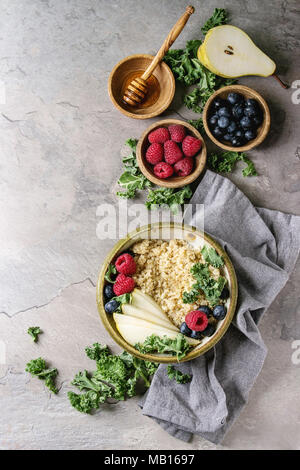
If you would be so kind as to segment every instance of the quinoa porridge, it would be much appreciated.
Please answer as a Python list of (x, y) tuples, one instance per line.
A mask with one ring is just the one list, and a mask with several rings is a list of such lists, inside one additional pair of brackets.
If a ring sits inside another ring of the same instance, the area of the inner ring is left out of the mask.
[[(197, 304), (184, 304), (182, 300), (182, 295), (184, 291), (190, 290), (195, 281), (190, 271), (191, 267), (196, 263), (203, 263), (204, 262), (200, 249), (193, 248), (184, 240), (175, 239), (170, 241), (158, 240), (143, 240), (136, 243), (131, 248), (134, 254), (137, 268), (136, 272), (133, 277), (136, 283), (136, 286), (155, 300), (176, 326), (180, 327), (188, 312), (195, 309), (199, 306), (199, 300), (202, 305), (209, 305), (204, 296), (200, 297)], [(211, 276), (216, 279), (220, 276), (220, 270), (210, 266)]]

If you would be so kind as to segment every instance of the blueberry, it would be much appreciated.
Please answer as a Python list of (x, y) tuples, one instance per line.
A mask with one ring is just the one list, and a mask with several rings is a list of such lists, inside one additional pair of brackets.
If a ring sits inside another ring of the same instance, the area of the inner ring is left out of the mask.
[(243, 101), (243, 96), (238, 93), (232, 92), (228, 94), (227, 99), (231, 105), (233, 105), (235, 104)]
[(235, 132), (234, 136), (239, 139), (242, 139), (244, 136), (244, 132), (240, 129), (239, 129)]
[(234, 137), (231, 141), (232, 145), (235, 147), (240, 147), (242, 144), (242, 140), (238, 138)]
[(216, 109), (217, 109), (225, 105), (226, 104), (225, 100), (224, 100), (221, 98), (217, 97), (213, 102), (213, 104), (215, 108)]
[(263, 118), (261, 114), (261, 113), (253, 117), (253, 122), (256, 128), (260, 126), (263, 120)]
[(203, 336), (202, 337), (202, 332), (196, 331), (193, 330), (191, 333), (190, 337), (197, 340), (201, 340)]
[(227, 128), (227, 132), (229, 133), (233, 133), (237, 128), (237, 124), (233, 121), (232, 120)]
[(229, 123), (230, 123), (229, 118), (225, 116), (221, 116), (218, 120), (218, 124), (219, 128), (224, 129), (227, 127), (228, 127)]
[(217, 123), (218, 119), (218, 115), (215, 114), (211, 116), (209, 120), (209, 124), (212, 126), (215, 126)]
[(204, 305), (198, 307), (198, 310), (205, 313), (206, 314), (208, 318), (212, 316), (212, 311), (208, 306)]
[(226, 107), (221, 107), (218, 111), (218, 115), (219, 117), (223, 116), (230, 117), (231, 113), (229, 109)]
[(248, 116), (244, 116), (240, 121), (240, 125), (245, 129), (251, 128), (253, 126), (252, 121)]
[(110, 301), (106, 303), (104, 308), (105, 308), (106, 313), (111, 314), (117, 310), (119, 306), (119, 302), (118, 302), (115, 300), (110, 300)]
[(224, 129), (222, 129), (219, 127), (217, 125), (213, 131), (213, 133), (218, 139), (218, 137), (222, 137), (223, 133), (224, 133)]
[(244, 106), (242, 104), (238, 103), (234, 105), (232, 109), (232, 113), (234, 116), (234, 117), (238, 119), (242, 117), (244, 113)]
[(216, 330), (216, 326), (212, 324), (208, 324), (208, 325), (204, 331), (202, 331), (202, 333), (204, 336), (208, 336), (208, 337), (212, 336), (215, 332)]
[(223, 320), (225, 318), (227, 311), (226, 307), (223, 305), (217, 305), (213, 310), (213, 317), (217, 320)]
[(183, 335), (190, 336), (191, 336), (192, 331), (187, 325), (185, 322), (183, 322), (180, 327), (180, 331)]
[(245, 132), (245, 138), (249, 141), (255, 139), (255, 138), (257, 135), (256, 131), (251, 129), (250, 129)]
[(252, 98), (248, 99), (245, 102), (245, 106), (249, 107), (247, 106), (249, 106), (257, 108), (259, 108), (258, 102), (254, 99), (250, 99)]
[(233, 134), (226, 133), (223, 137), (224, 140), (227, 141), (231, 141), (233, 137)]
[(227, 286), (225, 286), (222, 291), (220, 298), (223, 299), (225, 299), (229, 298), (230, 294), (229, 290)]
[(246, 106), (244, 109), (244, 115), (246, 116), (253, 117), (259, 114), (259, 112), (257, 108), (252, 106)]
[(115, 296), (113, 289), (113, 286), (110, 284), (109, 284), (104, 287), (104, 294), (106, 298), (106, 299), (110, 299)]

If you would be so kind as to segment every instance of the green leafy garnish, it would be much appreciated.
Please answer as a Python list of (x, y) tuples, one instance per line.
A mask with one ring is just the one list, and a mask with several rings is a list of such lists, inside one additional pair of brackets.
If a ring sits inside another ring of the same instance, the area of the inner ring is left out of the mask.
[(191, 381), (192, 377), (192, 376), (188, 374), (184, 374), (180, 371), (176, 369), (175, 368), (173, 365), (168, 365), (167, 368), (167, 374), (170, 380), (174, 380), (178, 383), (181, 384), (185, 384)]
[(178, 212), (179, 207), (192, 197), (192, 191), (189, 185), (187, 185), (180, 189), (166, 188), (160, 188), (152, 190), (149, 190), (147, 199), (145, 203), (146, 207), (151, 210), (167, 207), (175, 214)]
[(207, 300), (212, 307), (218, 304), (221, 294), (226, 283), (226, 279), (220, 275), (218, 279), (214, 279), (211, 275), (209, 268), (209, 264), (196, 263), (191, 267), (191, 272), (196, 281), (192, 288), (189, 292), (184, 292), (182, 298), (184, 303), (195, 303), (198, 299), (202, 292), (203, 292)]
[(34, 359), (27, 363), (25, 370), (33, 376), (37, 377), (41, 380), (45, 380), (45, 384), (49, 389), (50, 391), (56, 394), (59, 393), (55, 385), (55, 379), (58, 374), (58, 372), (56, 368), (47, 369), (45, 359), (41, 358)]
[(172, 355), (176, 356), (178, 361), (185, 357), (190, 350), (190, 346), (185, 337), (180, 333), (173, 339), (166, 336), (160, 337), (156, 335), (152, 334), (151, 336), (147, 337), (144, 343), (135, 345), (136, 349), (145, 354), (150, 353), (169, 353)]
[(115, 300), (119, 303), (119, 307), (115, 310), (115, 312), (120, 313), (122, 313), (121, 305), (124, 304), (131, 304), (132, 302), (132, 295), (129, 293), (125, 293), (127, 294), (121, 294), (123, 295), (113, 297), (111, 300)]
[(34, 342), (37, 342), (38, 340), (38, 335), (42, 333), (42, 330), (38, 326), (36, 327), (29, 327), (27, 331), (28, 334), (32, 336)]
[(136, 385), (141, 378), (147, 389), (150, 385), (150, 376), (154, 374), (159, 364), (141, 360), (124, 351), (121, 355), (112, 355), (108, 347), (95, 342), (92, 346), (88, 346), (85, 350), (87, 355), (90, 359), (95, 360), (97, 365), (97, 370), (89, 374), (87, 371), (77, 373), (72, 383), (83, 393), (77, 394), (69, 391), (68, 395), (71, 405), (79, 411), (85, 413), (91, 413), (92, 410), (96, 409), (109, 398), (113, 398), (117, 400), (123, 400), (127, 397), (131, 397), (136, 395)]
[(114, 283), (115, 282), (112, 278), (112, 276), (117, 274), (116, 266), (110, 263), (104, 277), (106, 281), (110, 283)]
[[(192, 40), (187, 42), (185, 49), (177, 50), (169, 50), (165, 56), (164, 60), (170, 67), (174, 75), (176, 80), (188, 86), (193, 85), (197, 85), (194, 89), (184, 97), (184, 104), (190, 109), (197, 113), (201, 113), (206, 102), (211, 95), (218, 89), (236, 82), (235, 79), (219, 77), (202, 65), (197, 57), (197, 51), (201, 44), (202, 40)], [(201, 29), (204, 35), (210, 28), (227, 23), (227, 15), (224, 9), (217, 8), (209, 19)]]
[(132, 138), (131, 138), (126, 141), (126, 144), (133, 150), (130, 154), (122, 159), (125, 170), (119, 179), (118, 184), (127, 191), (117, 192), (117, 196), (125, 198), (130, 199), (135, 198), (137, 190), (143, 190), (152, 186), (152, 183), (143, 175), (138, 166), (136, 158), (136, 150), (137, 140)]
[(228, 20), (228, 18), (226, 10), (222, 8), (215, 8), (213, 15), (209, 18), (201, 29), (203, 35), (206, 35), (209, 30), (214, 27), (226, 24)]
[(257, 176), (257, 171), (256, 171), (254, 163), (247, 157), (245, 153), (233, 151), (228, 151), (224, 152), (211, 154), (208, 157), (208, 166), (213, 170), (220, 173), (232, 172), (237, 162), (240, 161), (244, 162), (247, 166), (243, 169), (242, 173), (244, 177), (249, 176)]
[(224, 265), (224, 261), (222, 257), (218, 255), (215, 249), (206, 245), (205, 244), (201, 251), (201, 253), (203, 257), (206, 262), (214, 267), (219, 268), (223, 266)]
[(189, 124), (190, 124), (197, 129), (200, 133), (200, 134), (204, 135), (206, 134), (202, 118), (200, 118), (196, 120), (188, 120)]

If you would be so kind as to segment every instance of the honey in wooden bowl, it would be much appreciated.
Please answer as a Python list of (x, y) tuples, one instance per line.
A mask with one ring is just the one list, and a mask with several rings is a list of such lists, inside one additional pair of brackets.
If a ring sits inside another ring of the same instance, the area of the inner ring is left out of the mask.
[(148, 87), (148, 91), (144, 101), (136, 107), (128, 106), (123, 100), (124, 91), (130, 82), (135, 78), (141, 75), (151, 62), (154, 56), (146, 54), (139, 54), (127, 57), (121, 61), (115, 66), (110, 75), (108, 85), (108, 90), (110, 98), (117, 109), (127, 116), (136, 119), (148, 119), (159, 115), (168, 108), (172, 101), (175, 91), (175, 79), (170, 69), (166, 63), (162, 62), (156, 67), (153, 73), (147, 82)]

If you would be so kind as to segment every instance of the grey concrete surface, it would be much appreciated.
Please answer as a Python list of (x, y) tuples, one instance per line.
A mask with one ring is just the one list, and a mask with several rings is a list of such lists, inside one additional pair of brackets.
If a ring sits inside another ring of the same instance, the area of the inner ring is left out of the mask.
[[(127, 137), (138, 137), (150, 123), (128, 119), (114, 109), (107, 95), (107, 81), (110, 71), (118, 60), (133, 53), (154, 53), (187, 3), (182, 0), (145, 1), (119, 0), (0, 0), (0, 92), (5, 88), (6, 101), (0, 104), (0, 342), (6, 349), (5, 360), (0, 361), (0, 449), (300, 449), (300, 366), (292, 363), (293, 341), (300, 338), (299, 263), (291, 279), (262, 320), (261, 331), (270, 352), (265, 365), (249, 398), (249, 403), (226, 437), (222, 445), (216, 446), (198, 437), (186, 444), (171, 437), (149, 419), (142, 416), (136, 399), (113, 405), (106, 405), (94, 416), (81, 415), (70, 407), (66, 396), (72, 378), (79, 369), (90, 368), (90, 361), (85, 357), (84, 346), (95, 341), (103, 341), (116, 348), (99, 321), (95, 301), (95, 284), (99, 266), (114, 241), (100, 241), (96, 235), (97, 218), (96, 209), (102, 202), (116, 203), (115, 188), (121, 170), (120, 149)], [(299, 106), (291, 100), (296, 88), (284, 90), (271, 78), (252, 77), (239, 80), (263, 93), (269, 104), (272, 116), (272, 131), (262, 146), (250, 152), (259, 172), (259, 177), (243, 179), (238, 168), (230, 177), (249, 197), (254, 204), (274, 209), (300, 214), (300, 171)], [(298, 0), (228, 0), (221, 2), (195, 0), (196, 11), (174, 47), (184, 46), (186, 40), (200, 37), (200, 27), (216, 6), (225, 6), (230, 12), (232, 23), (245, 29), (262, 49), (276, 61), (280, 75), (291, 84), (300, 79), (299, 62), (299, 4)], [(51, 396), (39, 381), (29, 377), (23, 370), (28, 359), (42, 355), (59, 369), (59, 396)], [(195, 115), (182, 106), (182, 89), (178, 87), (174, 101), (164, 116), (189, 118)], [(39, 344), (33, 344), (25, 330), (35, 324), (40, 325), (44, 331)]]

